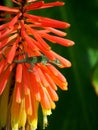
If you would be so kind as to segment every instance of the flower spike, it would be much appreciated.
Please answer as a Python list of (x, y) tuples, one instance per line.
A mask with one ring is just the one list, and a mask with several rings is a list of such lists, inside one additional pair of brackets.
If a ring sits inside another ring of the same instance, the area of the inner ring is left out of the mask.
[[(56, 66), (63, 68), (71, 67), (71, 62), (61, 56), (52, 50), (52, 48), (47, 41), (67, 47), (74, 45), (74, 42), (68, 39), (65, 39), (66, 33), (60, 29), (65, 29), (70, 27), (69, 23), (41, 16), (33, 15), (35, 14), (30, 14), (31, 10), (38, 10), (52, 7), (57, 6), (63, 6), (64, 2), (59, 1), (47, 3), (43, 0), (12, 0), (16, 6), (14, 7), (0, 6), (0, 11), (3, 11), (0, 15), (0, 22), (1, 20), (0, 29), (0, 86), (0, 129), (6, 129), (17, 130), (21, 129), (28, 130), (36, 130), (38, 123), (38, 113), (39, 105), (41, 105), (43, 116), (43, 126), (44, 130), (47, 125), (48, 125), (48, 121), (47, 116), (52, 114), (52, 109), (56, 108), (55, 102), (59, 100), (57, 92), (58, 87), (64, 90), (68, 90), (68, 83), (66, 79), (56, 68)], [(4, 117), (1, 112), (1, 111), (5, 112)]]

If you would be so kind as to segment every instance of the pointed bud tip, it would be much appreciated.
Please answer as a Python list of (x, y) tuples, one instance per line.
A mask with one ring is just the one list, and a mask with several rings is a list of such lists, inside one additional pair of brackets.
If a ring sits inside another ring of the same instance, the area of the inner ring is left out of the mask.
[(62, 89), (66, 91), (68, 90), (68, 86), (67, 88), (68, 84), (68, 82), (66, 82), (65, 81), (64, 86)]
[(68, 46), (72, 46), (76, 43), (70, 40), (67, 44)]

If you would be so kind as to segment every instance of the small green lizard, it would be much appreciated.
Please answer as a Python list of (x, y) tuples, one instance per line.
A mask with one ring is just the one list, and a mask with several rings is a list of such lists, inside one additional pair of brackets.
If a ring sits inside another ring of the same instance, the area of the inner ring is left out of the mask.
[(36, 56), (28, 57), (27, 53), (26, 55), (26, 58), (19, 60), (14, 60), (13, 63), (21, 64), (22, 63), (26, 63), (31, 64), (31, 66), (29, 70), (31, 70), (34, 65), (38, 63), (42, 63), (42, 64), (46, 65), (47, 62), (53, 63), (57, 65), (60, 65), (60, 61), (57, 59), (53, 60), (53, 61), (48, 59), (45, 55), (42, 54), (41, 56)]
[(30, 57), (26, 56), (26, 58), (19, 60), (14, 60), (13, 63), (18, 63), (16, 64), (25, 63), (32, 64), (32, 65), (37, 63), (41, 63), (46, 64), (48, 61), (49, 63), (49, 60), (46, 56), (42, 55), (40, 56), (34, 56)]

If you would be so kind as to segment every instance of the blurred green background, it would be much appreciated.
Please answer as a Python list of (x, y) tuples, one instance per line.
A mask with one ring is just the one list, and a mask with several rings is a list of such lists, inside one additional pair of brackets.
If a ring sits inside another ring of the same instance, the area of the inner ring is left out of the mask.
[[(62, 7), (57, 7), (40, 10), (37, 12), (39, 16), (40, 15), (57, 19), (64, 21), (66, 21), (72, 25), (69, 29), (63, 30), (68, 33), (67, 38), (72, 40), (76, 43), (73, 47), (69, 47), (69, 48), (58, 45), (53, 45), (53, 50), (57, 52), (72, 62), (72, 67), (68, 69), (60, 69), (60, 71), (64, 74), (68, 81), (69, 85), (69, 90), (67, 91), (62, 91), (58, 88), (59, 99), (60, 99), (56, 104), (56, 109), (52, 111), (53, 114), (48, 118), (49, 122), (49, 124), (46, 130), (98, 130), (98, 97), (97, 95), (98, 91), (96, 92), (94, 87), (98, 88), (98, 39), (98, 0), (65, 0), (67, 1), (61, 0), (67, 3)], [(42, 125), (39, 120), (39, 128), (37, 129), (41, 130), (42, 129)], [(5, 0), (5, 4), (10, 5), (10, 4), (9, 0)], [(57, 0), (44, 0), (47, 2), (52, 2)], [(93, 83), (94, 85), (91, 84)]]
[[(49, 125), (47, 129), (45, 130), (98, 130), (98, 98), (96, 95), (93, 85), (92, 86), (93, 74), (94, 72), (98, 66), (97, 61), (98, 63), (98, 9), (98, 1), (96, 0), (65, 0), (67, 1), (62, 0), (66, 3), (63, 7), (56, 7), (52, 9), (51, 10), (50, 14), (51, 12), (52, 17), (65, 21), (69, 22), (71, 25), (70, 29), (64, 30), (68, 32), (67, 38), (71, 39), (75, 42), (75, 46), (68, 48), (62, 47), (57, 45), (56, 48), (61, 55), (68, 58), (72, 63), (72, 67), (69, 69), (65, 69), (61, 70), (67, 79), (69, 83), (69, 89), (67, 92), (63, 92), (59, 89), (59, 95), (60, 99), (58, 103), (57, 102), (57, 107), (55, 111), (53, 111), (53, 113), (51, 117), (49, 117)], [(98, 75), (97, 76), (96, 75), (98, 81)], [(98, 88), (98, 83), (97, 86)], [(97, 73), (98, 74), (98, 70)]]

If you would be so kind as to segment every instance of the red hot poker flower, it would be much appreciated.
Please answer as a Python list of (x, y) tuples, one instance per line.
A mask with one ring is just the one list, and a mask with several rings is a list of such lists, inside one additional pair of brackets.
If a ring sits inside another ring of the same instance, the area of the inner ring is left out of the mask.
[[(0, 130), (4, 127), (8, 129), (17, 130), (20, 128), (27, 130), (34, 130), (37, 128), (38, 118), (38, 109), (40, 104), (43, 112), (43, 127), (45, 128), (47, 125), (47, 116), (51, 114), (51, 109), (55, 109), (55, 101), (58, 101), (58, 96), (56, 92), (58, 86), (63, 90), (67, 90), (67, 82), (65, 78), (53, 65), (54, 64), (62, 68), (71, 66), (71, 63), (66, 59), (62, 57), (53, 51), (52, 52), (51, 46), (47, 44), (46, 40), (50, 41), (50, 42), (59, 44), (65, 46), (71, 46), (75, 43), (73, 41), (63, 38), (67, 34), (64, 32), (57, 29), (61, 29), (68, 28), (71, 24), (57, 20), (40, 16), (37, 16), (29, 13), (30, 10), (35, 10), (53, 7), (54, 6), (60, 6), (64, 5), (64, 2), (58, 2), (60, 1), (55, 2), (45, 3), (44, 0), (11, 0), (18, 5), (13, 8), (4, 6), (0, 6), (0, 11), (2, 11), (2, 17), (0, 17), (0, 21), (5, 23), (0, 25), (0, 83)], [(1, 114), (5, 112), (5, 115)]]

